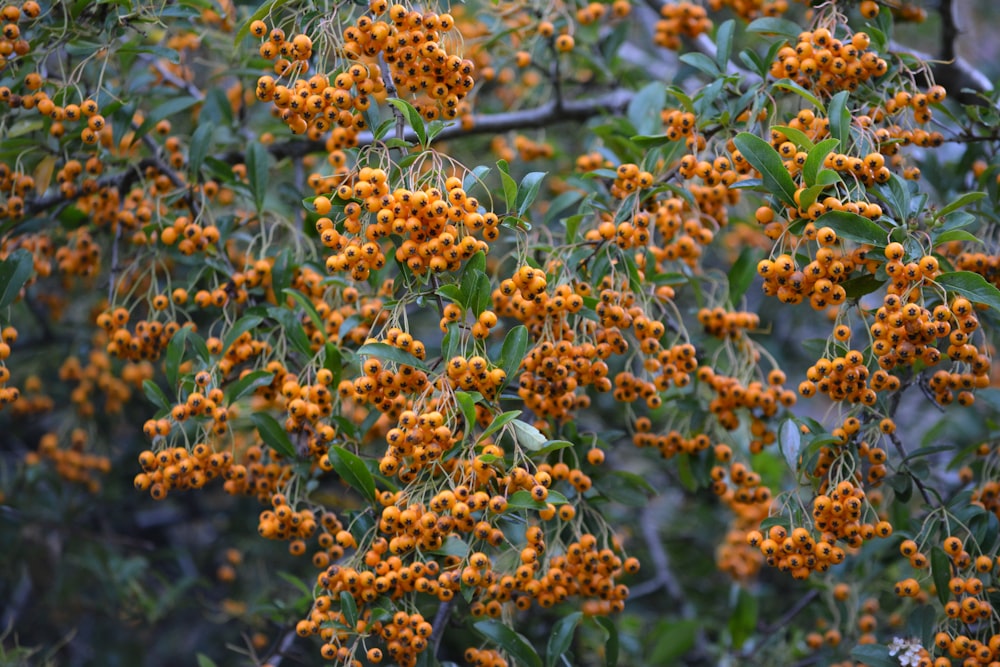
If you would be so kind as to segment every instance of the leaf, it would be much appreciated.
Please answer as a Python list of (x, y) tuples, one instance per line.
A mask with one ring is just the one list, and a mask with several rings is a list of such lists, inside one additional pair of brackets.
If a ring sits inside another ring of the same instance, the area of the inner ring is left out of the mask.
[(911, 612), (907, 620), (907, 629), (910, 636), (918, 638), (924, 646), (930, 646), (933, 641), (933, 635), (937, 620), (936, 612), (933, 606), (929, 604), (925, 604), (920, 606)]
[(15, 301), (19, 295), (22, 288), (32, 274), (34, 267), (34, 260), (31, 252), (23, 248), (18, 248), (0, 263), (0, 308), (6, 307)]
[(709, 76), (713, 79), (720, 77), (722, 73), (717, 62), (708, 56), (699, 52), (688, 52), (679, 56), (679, 60)]
[(213, 124), (202, 122), (198, 127), (193, 134), (191, 140), (191, 144), (188, 153), (188, 169), (189, 177), (192, 182), (196, 182), (200, 181), (200, 170), (211, 143), (214, 126)]
[(778, 35), (786, 37), (791, 40), (797, 40), (799, 34), (802, 30), (801, 26), (791, 21), (784, 19), (772, 17), (765, 17), (756, 19), (749, 24), (746, 29), (749, 32)]
[(508, 382), (513, 379), (526, 355), (529, 339), (528, 329), (523, 325), (516, 325), (506, 335), (501, 350), (501, 355), (499, 364), (506, 374)]
[(192, 340), (196, 353), (203, 362), (207, 362), (208, 355), (204, 340), (188, 326), (184, 326), (172, 336), (167, 346), (165, 364), (165, 370), (169, 385), (173, 387), (177, 385), (179, 377), (179, 370), (183, 357), (187, 341)]
[(798, 469), (798, 458), (801, 447), (801, 432), (797, 423), (791, 419), (785, 419), (780, 425), (778, 433), (778, 438), (779, 448), (784, 458), (790, 469), (794, 471)]
[(644, 507), (648, 502), (650, 496), (656, 495), (656, 490), (641, 476), (627, 471), (617, 470), (606, 475), (602, 475), (595, 480), (594, 485), (604, 496), (623, 505), (634, 507)]
[(475, 402), (471, 395), (463, 391), (455, 391), (455, 397), (457, 402), (462, 413), (465, 424), (466, 431), (472, 428), (472, 425), (475, 424)]
[(268, 315), (280, 325), (281, 332), (288, 338), (294, 348), (307, 357), (312, 357), (314, 353), (310, 339), (306, 334), (300, 321), (296, 313), (288, 309), (277, 306), (270, 306), (267, 310)]
[(866, 274), (842, 283), (846, 296), (850, 299), (856, 299), (876, 291), (887, 281), (881, 280), (870, 274)]
[(267, 0), (261, 4), (238, 30), (234, 39), (234, 45), (239, 45), (242, 41), (249, 33), (250, 26), (253, 21), (262, 19), (270, 13), (276, 7), (289, 1), (287, 0)]
[(244, 334), (254, 329), (263, 322), (264, 318), (255, 314), (246, 314), (234, 323), (232, 327), (226, 334), (223, 339), (222, 354), (226, 354), (235, 342)]
[(756, 259), (759, 253), (753, 248), (749, 246), (744, 247), (728, 274), (729, 290), (729, 297), (732, 305), (736, 306), (756, 277)]
[(295, 289), (287, 288), (282, 290), (282, 294), (287, 297), (291, 297), (302, 309), (309, 317), (315, 327), (321, 331), (325, 331), (325, 325), (322, 319), (318, 313), (314, 304), (303, 294)]
[(202, 653), (196, 653), (196, 659), (198, 667), (217, 667), (216, 663), (212, 659), (206, 655)]
[(965, 193), (941, 209), (937, 214), (937, 218), (942, 218), (959, 209), (986, 197), (986, 193), (981, 191), (974, 191)]
[(518, 189), (517, 184), (509, 173), (509, 167), (506, 160), (501, 159), (497, 163), (498, 169), (500, 173), (502, 186), (506, 208), (508, 212), (514, 210), (516, 199), (517, 201)]
[(469, 547), (465, 541), (453, 534), (447, 537), (441, 547), (431, 552), (437, 555), (450, 556), (455, 556), (463, 559), (468, 555)]
[(846, 211), (830, 211), (820, 216), (813, 222), (817, 229), (826, 226), (832, 228), (840, 238), (852, 240), (861, 243), (869, 244), (879, 248), (884, 248), (888, 241), (888, 232), (879, 225), (866, 217)]
[(814, 145), (811, 139), (803, 131), (787, 126), (772, 126), (771, 130), (779, 132), (787, 138), (785, 139), (792, 142), (800, 149), (807, 152), (813, 149)]
[(545, 445), (547, 439), (536, 427), (521, 420), (513, 420), (512, 424), (517, 442), (525, 449), (532, 451), (537, 451)]
[(747, 589), (739, 587), (736, 601), (728, 622), (728, 626), (733, 647), (738, 648), (742, 646), (747, 639), (753, 635), (756, 630), (758, 615), (758, 598)]
[(663, 83), (655, 81), (646, 85), (635, 94), (629, 102), (626, 114), (629, 121), (637, 134), (642, 135), (648, 135), (653, 134), (662, 129), (661, 111), (666, 103), (666, 89)]
[(515, 664), (521, 667), (542, 667), (541, 659), (527, 639), (498, 620), (489, 619), (477, 622), (473, 626), (477, 632), (497, 645), (513, 659)]
[(340, 598), (340, 613), (344, 616), (345, 624), (352, 629), (357, 627), (358, 613), (356, 602), (353, 596), (347, 591), (341, 591)]
[(888, 647), (875, 644), (860, 644), (851, 649), (851, 657), (864, 663), (869, 667), (899, 667), (900, 664), (894, 657), (890, 656)]
[(820, 100), (812, 93), (793, 81), (786, 79), (782, 79), (773, 84), (773, 88), (783, 89), (794, 93), (805, 99), (813, 105), (816, 109), (823, 110), (824, 106)]
[(665, 665), (673, 665), (680, 658), (689, 652), (694, 646), (701, 623), (695, 619), (682, 619), (678, 620), (670, 619), (658, 623), (654, 635), (656, 639), (646, 664)]
[(286, 459), (296, 459), (296, 451), (287, 433), (274, 417), (264, 412), (254, 412), (250, 418), (265, 444)]
[(981, 275), (967, 271), (958, 271), (942, 274), (935, 279), (936, 283), (950, 292), (958, 294), (975, 303), (982, 303), (995, 310), (1000, 310), (1000, 291), (992, 284), (986, 281)]
[(941, 604), (946, 604), (951, 595), (948, 585), (952, 575), (950, 561), (946, 553), (940, 547), (934, 546), (931, 551), (930, 560), (932, 579), (935, 585), (936, 591)]
[(497, 432), (507, 424), (515, 420), (521, 414), (522, 410), (514, 410), (498, 414), (487, 428), (483, 432), (478, 441), (481, 442), (492, 435)]
[(248, 181), (258, 215), (262, 212), (267, 189), (269, 165), (269, 156), (265, 146), (253, 140), (248, 146), (245, 158)]
[(258, 388), (270, 385), (273, 380), (274, 374), (264, 370), (257, 370), (249, 373), (228, 385), (224, 392), (226, 404), (228, 405), (253, 392)]
[(405, 100), (398, 98), (392, 98), (387, 101), (398, 110), (405, 118), (417, 136), (418, 141), (421, 146), (427, 146), (427, 133), (423, 118), (419, 112), (410, 104)]
[(145, 379), (142, 384), (144, 394), (155, 406), (162, 410), (169, 411), (171, 407), (171, 404), (167, 397), (160, 387), (152, 379)]
[(420, 370), (427, 370), (426, 364), (410, 353), (385, 343), (368, 343), (361, 346), (357, 351), (357, 356), (370, 356), (385, 360), (394, 362), (401, 365), (407, 365)]
[(607, 638), (605, 646), (605, 663), (606, 667), (614, 667), (618, 664), (619, 652), (619, 638), (617, 628), (613, 620), (605, 616), (598, 616), (593, 619), (604, 629)]
[(460, 303), (471, 311), (478, 318), (481, 313), (488, 308), (492, 300), (490, 280), (484, 272), (470, 266), (464, 272), (460, 288)]
[(985, 243), (985, 241), (965, 230), (961, 229), (955, 229), (944, 231), (940, 234), (932, 233), (932, 243), (936, 246), (942, 245), (954, 241), (961, 241), (979, 243)]
[(569, 447), (574, 447), (573, 443), (565, 440), (549, 440), (544, 443), (544, 445), (536, 451), (533, 457), (540, 458), (552, 452)]
[(828, 109), (829, 130), (831, 137), (840, 141), (842, 145), (848, 146), (850, 137), (851, 114), (847, 107), (847, 102), (849, 95), (849, 91), (843, 90), (834, 95), (829, 102)]
[(352, 487), (362, 493), (369, 501), (374, 502), (376, 498), (376, 491), (374, 478), (360, 457), (341, 446), (335, 445), (329, 449), (327, 456), (338, 475)]
[(582, 612), (577, 611), (563, 617), (555, 623), (548, 640), (546, 651), (545, 667), (554, 667), (565, 652), (570, 648), (576, 628), (582, 617)]
[(717, 30), (714, 39), (716, 46), (716, 53), (715, 62), (718, 66), (718, 71), (725, 72), (731, 55), (735, 26), (734, 20), (730, 19), (720, 25)]
[(541, 182), (547, 174), (546, 172), (533, 171), (525, 175), (519, 186), (515, 205), (519, 216), (523, 218), (536, 198), (540, 188)]
[(197, 104), (200, 100), (194, 97), (188, 96), (181, 96), (168, 99), (155, 105), (146, 116), (142, 124), (135, 131), (133, 135), (132, 142), (138, 141), (144, 136), (159, 122), (183, 111)]
[(839, 145), (839, 141), (835, 139), (829, 138), (822, 141), (810, 149), (803, 169), (803, 178), (806, 185), (809, 186), (816, 184), (818, 173), (824, 162), (827, 155)]
[(758, 137), (749, 133), (743, 132), (735, 137), (734, 142), (740, 152), (755, 169), (760, 172), (765, 188), (776, 195), (788, 206), (796, 207), (794, 196), (796, 187), (777, 152), (769, 143)]

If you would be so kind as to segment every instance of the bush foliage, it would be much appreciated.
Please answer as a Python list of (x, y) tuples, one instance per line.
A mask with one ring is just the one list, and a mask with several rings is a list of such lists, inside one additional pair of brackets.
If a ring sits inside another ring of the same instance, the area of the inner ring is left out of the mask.
[(405, 665), (999, 665), (1000, 490), (995, 352), (1000, 301), (1000, 119), (987, 64), (956, 58), (958, 31), (951, 1), (928, 8), (887, 0), (763, 0), (422, 3), (25, 0), (0, 7), (0, 345), (2, 662), (6, 664)]

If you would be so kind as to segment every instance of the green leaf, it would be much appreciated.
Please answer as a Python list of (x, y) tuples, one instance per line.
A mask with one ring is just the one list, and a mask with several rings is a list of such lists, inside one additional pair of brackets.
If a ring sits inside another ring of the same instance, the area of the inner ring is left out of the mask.
[(188, 96), (170, 98), (157, 104), (149, 111), (141, 125), (135, 130), (132, 141), (133, 143), (140, 140), (144, 136), (159, 122), (181, 112), (186, 110), (199, 102), (198, 98)]
[(466, 392), (462, 391), (455, 391), (455, 397), (457, 402), (462, 413), (465, 424), (466, 431), (472, 428), (472, 425), (475, 424), (475, 417), (476, 413), (475, 406), (475, 402), (472, 396)]
[(339, 445), (333, 445), (328, 452), (328, 457), (337, 474), (352, 487), (362, 493), (369, 501), (374, 502), (376, 498), (376, 491), (374, 478), (361, 458)]
[(932, 243), (936, 246), (955, 241), (959, 241), (979, 243), (986, 243), (982, 239), (963, 229), (955, 229), (932, 234)]
[(564, 616), (554, 625), (547, 644), (545, 666), (553, 667), (558, 663), (561, 656), (570, 648), (576, 628), (582, 617), (582, 612), (577, 611)]
[(402, 365), (407, 365), (420, 370), (427, 370), (426, 364), (412, 354), (388, 344), (384, 343), (368, 343), (361, 346), (357, 351), (357, 356), (370, 356)]
[(739, 587), (734, 607), (729, 619), (728, 625), (733, 647), (738, 648), (742, 646), (746, 640), (752, 636), (756, 630), (758, 615), (758, 598), (747, 589)]
[(188, 167), (189, 179), (193, 182), (200, 182), (200, 170), (212, 141), (212, 136), (214, 129), (214, 124), (202, 122), (197, 128), (192, 136), (188, 154)]
[(796, 206), (794, 196), (796, 187), (791, 177), (785, 168), (782, 159), (774, 148), (767, 142), (752, 134), (744, 132), (737, 135), (734, 140), (735, 145), (747, 161), (760, 172), (765, 188), (776, 195), (786, 204), (792, 207)]
[(514, 209), (518, 194), (518, 188), (516, 183), (509, 173), (509, 167), (506, 160), (501, 159), (497, 163), (500, 174), (506, 210), (509, 212)]
[(263, 322), (264, 318), (255, 314), (246, 314), (234, 323), (230, 330), (226, 334), (223, 339), (222, 354), (226, 354), (232, 346), (243, 334), (253, 330)]
[(161, 410), (170, 411), (171, 404), (167, 397), (160, 387), (152, 379), (145, 379), (142, 384), (144, 393), (148, 400)]
[(520, 420), (513, 420), (512, 424), (517, 442), (525, 449), (532, 451), (537, 451), (541, 449), (547, 441), (546, 437), (533, 425)]
[(469, 552), (468, 543), (453, 534), (447, 537), (441, 547), (431, 552), (437, 555), (450, 556), (454, 556), (465, 559)]
[(460, 290), (460, 303), (471, 311), (478, 318), (481, 313), (488, 308), (492, 300), (490, 280), (484, 271), (469, 266), (463, 274)]
[(1000, 291), (992, 284), (986, 281), (981, 275), (967, 271), (957, 271), (942, 274), (935, 279), (936, 283), (950, 292), (958, 294), (968, 299), (974, 303), (982, 303), (994, 310), (1000, 311)]
[(322, 319), (318, 313), (314, 304), (303, 294), (297, 290), (292, 288), (287, 288), (282, 290), (282, 294), (293, 299), (309, 317), (316, 328), (321, 331), (325, 331), (325, 325)]
[(812, 93), (793, 81), (787, 79), (783, 79), (774, 83), (772, 87), (776, 88), (786, 90), (794, 93), (805, 99), (818, 109), (823, 110), (824, 106), (820, 100)]
[(166, 352), (165, 367), (168, 382), (171, 387), (176, 387), (179, 377), (179, 370), (188, 340), (191, 340), (197, 354), (204, 364), (208, 359), (208, 353), (203, 339), (189, 326), (184, 326), (175, 333), (168, 343)]
[(793, 142), (797, 147), (806, 152), (811, 151), (814, 147), (812, 140), (803, 131), (787, 126), (772, 126), (771, 130), (779, 132), (785, 136), (787, 140)]
[(206, 655), (202, 653), (196, 653), (196, 659), (198, 667), (217, 667), (216, 663), (212, 659)]
[(756, 277), (756, 262), (759, 252), (752, 247), (744, 247), (728, 274), (729, 290), (729, 297), (731, 305), (736, 306)]
[(288, 2), (290, 0), (267, 0), (261, 4), (238, 30), (234, 39), (234, 45), (239, 45), (242, 41), (249, 33), (250, 26), (253, 21), (262, 19), (268, 15), (272, 10), (279, 6)]
[(933, 642), (933, 636), (937, 621), (937, 613), (933, 606), (934, 605), (926, 604), (918, 607), (910, 613), (907, 622), (907, 631), (910, 636), (918, 638), (924, 646), (930, 646)]
[(607, 637), (605, 645), (605, 663), (606, 667), (614, 667), (618, 664), (619, 652), (619, 637), (617, 627), (612, 619), (605, 616), (595, 616), (594, 620), (604, 631)]
[(827, 155), (839, 145), (839, 140), (828, 138), (813, 147), (809, 150), (805, 165), (803, 167), (803, 178), (806, 185), (809, 186), (816, 184), (818, 174)]
[(829, 131), (832, 138), (839, 140), (841, 144), (846, 146), (849, 144), (850, 136), (851, 114), (847, 106), (847, 101), (849, 97), (849, 91), (844, 90), (839, 92), (831, 98), (828, 108)]
[(265, 444), (286, 459), (296, 459), (296, 451), (287, 433), (274, 417), (264, 412), (254, 412), (250, 418)]
[(679, 60), (709, 76), (710, 78), (715, 79), (723, 75), (717, 62), (708, 56), (699, 52), (692, 51), (679, 56)]
[(335, 387), (339, 384), (343, 369), (343, 362), (341, 353), (339, 348), (331, 342), (327, 342), (324, 346), (324, 358), (323, 367), (331, 371), (333, 378), (331, 386)]
[(356, 602), (353, 596), (347, 591), (341, 591), (340, 598), (340, 611), (343, 615), (347, 626), (353, 629), (357, 627), (358, 613)]
[(698, 631), (701, 626), (701, 622), (695, 619), (672, 619), (659, 622), (653, 635), (656, 639), (646, 664), (661, 665), (672, 665), (694, 647)]
[(779, 448), (789, 468), (795, 472), (798, 468), (798, 459), (801, 448), (801, 432), (797, 423), (791, 419), (785, 419), (779, 427), (778, 436)]
[(543, 179), (546, 175), (546, 172), (533, 171), (525, 175), (518, 187), (518, 191), (515, 205), (519, 217), (524, 217), (537, 196)]
[(716, 55), (715, 62), (718, 66), (719, 72), (725, 72), (731, 55), (735, 26), (734, 20), (730, 19), (720, 25), (716, 32), (714, 40), (716, 47)]
[(274, 374), (263, 370), (257, 370), (249, 373), (228, 385), (224, 391), (225, 401), (228, 405), (253, 392), (258, 388), (270, 385), (273, 380)]
[(509, 330), (503, 342), (499, 364), (506, 374), (508, 382), (512, 381), (525, 357), (529, 341), (529, 334), (527, 328), (523, 325), (518, 325)]
[(514, 410), (498, 414), (487, 428), (483, 432), (477, 442), (481, 442), (497, 432), (506, 425), (516, 419), (521, 414), (522, 410)]
[(888, 647), (875, 644), (860, 644), (851, 649), (851, 657), (866, 664), (869, 667), (899, 667), (899, 662), (892, 656), (890, 656)]
[(840, 238), (852, 240), (861, 243), (869, 244), (879, 248), (884, 248), (888, 242), (888, 232), (879, 225), (866, 217), (846, 211), (828, 211), (815, 220), (814, 224), (817, 229), (827, 226), (833, 229)]
[(407, 101), (399, 98), (392, 98), (387, 101), (398, 110), (402, 114), (417, 136), (418, 141), (421, 146), (427, 146), (427, 133), (423, 118), (419, 112)]
[(31, 252), (23, 248), (18, 248), (0, 263), (0, 308), (6, 307), (15, 301), (19, 295), (22, 288), (32, 274), (34, 265), (34, 260)]
[(251, 141), (247, 147), (245, 159), (249, 188), (254, 200), (256, 210), (258, 215), (262, 212), (267, 190), (269, 166), (269, 156), (265, 147), (257, 141)]
[(648, 503), (650, 496), (656, 495), (656, 491), (642, 476), (623, 470), (615, 470), (608, 474), (602, 475), (595, 479), (594, 486), (599, 492), (611, 500), (630, 507), (643, 507)]
[(771, 17), (764, 17), (756, 19), (749, 24), (746, 29), (749, 32), (778, 35), (786, 37), (790, 40), (797, 40), (799, 33), (803, 30), (800, 25), (786, 19)]
[(541, 659), (527, 639), (500, 621), (492, 619), (476, 622), (473, 626), (477, 632), (497, 645), (513, 659), (515, 664), (521, 667), (542, 667)]
[(646, 85), (633, 96), (628, 105), (626, 115), (637, 135), (648, 135), (653, 134), (662, 129), (661, 111), (666, 103), (666, 89), (663, 83), (655, 81)]
[(866, 274), (842, 283), (846, 296), (850, 299), (856, 299), (874, 292), (882, 286), (886, 281), (881, 280), (870, 274)]
[(288, 339), (294, 348), (307, 357), (312, 357), (314, 353), (310, 339), (306, 334), (300, 321), (297, 314), (289, 309), (278, 306), (272, 306), (267, 309), (267, 314), (279, 324), (282, 332)]
[(553, 451), (555, 451), (569, 447), (575, 446), (572, 442), (564, 440), (549, 440), (544, 443), (545, 444), (533, 454), (533, 458), (537, 458), (540, 459)]
[(959, 209), (986, 197), (986, 192), (974, 191), (963, 194), (940, 210), (937, 214), (938, 220)]
[(950, 560), (946, 553), (940, 547), (934, 546), (931, 551), (930, 560), (932, 579), (935, 585), (936, 591), (941, 604), (946, 604), (950, 598), (951, 594), (948, 588), (948, 583), (952, 576), (951, 569)]

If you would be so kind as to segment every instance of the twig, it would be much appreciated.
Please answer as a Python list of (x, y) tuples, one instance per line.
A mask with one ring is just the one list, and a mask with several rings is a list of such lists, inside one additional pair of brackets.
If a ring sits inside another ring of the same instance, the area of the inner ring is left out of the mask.
[(956, 20), (954, 8), (952, 0), (940, 0), (939, 11), (941, 22), (941, 35), (940, 56), (943, 61), (951, 61), (956, 57), (955, 45), (959, 32), (956, 24)]
[(444, 634), (444, 629), (447, 625), (453, 608), (454, 600), (448, 600), (439, 605), (432, 624), (433, 628), (429, 643), (430, 643), (433, 652), (431, 656), (436, 657), (438, 652), (439, 646)]
[(294, 626), (287, 629), (276, 647), (270, 654), (265, 662), (273, 667), (279, 667), (289, 649), (297, 636)]

